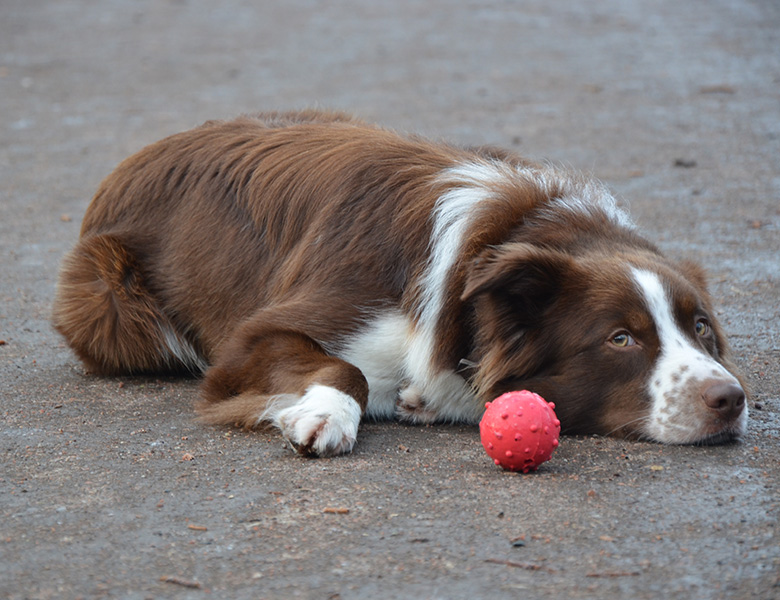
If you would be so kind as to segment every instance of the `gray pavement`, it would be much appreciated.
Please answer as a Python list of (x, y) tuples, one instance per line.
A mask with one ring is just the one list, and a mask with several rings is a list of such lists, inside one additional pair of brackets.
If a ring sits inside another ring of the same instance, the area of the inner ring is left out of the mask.
[[(780, 489), (780, 5), (772, 0), (446, 2), (442, 0), (379, 2), (148, 0), (0, 0), (0, 597), (14, 599), (145, 598), (634, 598), (780, 598), (780, 546), (777, 529)], [(314, 106), (344, 109), (389, 126), (466, 144), (492, 143), (592, 172), (625, 199), (641, 228), (671, 255), (705, 263), (733, 349), (752, 391), (750, 431), (744, 443), (717, 447), (672, 447), (589, 437), (565, 437), (554, 458), (533, 476), (505, 474), (490, 463), (480, 446), (476, 428), (367, 423), (352, 456), (308, 461), (290, 453), (274, 433), (250, 433), (197, 425), (192, 416), (198, 381), (161, 378), (104, 379), (88, 376), (48, 323), (59, 260), (77, 238), (81, 217), (97, 184), (121, 159), (158, 138), (206, 121), (247, 112)]]

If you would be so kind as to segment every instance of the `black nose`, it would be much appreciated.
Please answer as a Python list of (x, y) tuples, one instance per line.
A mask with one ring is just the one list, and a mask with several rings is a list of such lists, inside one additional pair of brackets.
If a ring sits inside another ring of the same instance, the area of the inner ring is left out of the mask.
[(741, 386), (733, 382), (723, 381), (719, 380), (715, 381), (710, 380), (702, 385), (702, 397), (706, 406), (717, 413), (722, 418), (728, 420), (735, 420), (742, 412), (745, 405), (745, 393)]

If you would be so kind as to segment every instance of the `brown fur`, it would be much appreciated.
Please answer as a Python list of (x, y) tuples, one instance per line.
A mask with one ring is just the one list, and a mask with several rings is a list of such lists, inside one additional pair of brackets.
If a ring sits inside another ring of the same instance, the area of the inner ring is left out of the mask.
[[(440, 178), (443, 170), (474, 159), (509, 167), (533, 165), (509, 152), (491, 148), (466, 150), (397, 135), (337, 113), (274, 113), (206, 125), (159, 141), (121, 163), (99, 188), (85, 216), (78, 245), (64, 260), (55, 302), (54, 324), (91, 371), (107, 374), (207, 369), (199, 411), (208, 422), (255, 427), (271, 404), (291, 402), (313, 384), (327, 385), (352, 397), (365, 411), (369, 390), (363, 372), (333, 354), (377, 312), (394, 307), (415, 318), (421, 301), (421, 277), (427, 263), (435, 202), (454, 184)], [(650, 342), (643, 354), (606, 345), (610, 323), (623, 322), (653, 339), (645, 312), (625, 310), (642, 303), (620, 264), (652, 264), (680, 283), (681, 300), (712, 313), (701, 270), (689, 264), (675, 266), (638, 235), (609, 221), (604, 214), (561, 216), (555, 223), (530, 218), (567, 190), (552, 185), (547, 189), (515, 179), (499, 182), (475, 215), (447, 285), (437, 327), (433, 363), (439, 369), (459, 370), (473, 387), (478, 403), (521, 385), (556, 401), (565, 430), (635, 435), (636, 429), (625, 425), (641, 414), (646, 372), (658, 351)], [(726, 342), (713, 318), (714, 335), (706, 351), (725, 362)]]
[[(167, 322), (214, 366), (207, 375), (201, 412), (209, 422), (255, 425), (251, 418), (273, 395), (300, 393), (310, 380), (329, 381), (365, 406), (367, 394), (364, 377), (352, 367), (327, 355), (316, 341), (331, 341), (358, 327), (366, 310), (397, 302), (414, 303), (404, 292), (410, 278), (424, 261), (429, 225), (427, 217), (438, 194), (432, 178), (463, 153), (401, 138), (380, 129), (369, 129), (340, 114), (303, 113), (217, 122), (162, 140), (126, 160), (101, 184), (83, 221), (80, 242), (64, 261), (55, 304), (54, 324), (91, 370), (101, 374), (133, 373), (186, 368), (166, 351), (155, 324)], [(397, 244), (377, 232), (404, 230), (407, 243)], [(369, 163), (344, 162), (346, 153), (372, 157)], [(342, 199), (311, 210), (312, 198)], [(400, 202), (411, 195), (425, 199), (420, 203)], [(351, 296), (349, 303), (340, 298), (346, 289)], [(366, 135), (354, 136), (356, 127)]]

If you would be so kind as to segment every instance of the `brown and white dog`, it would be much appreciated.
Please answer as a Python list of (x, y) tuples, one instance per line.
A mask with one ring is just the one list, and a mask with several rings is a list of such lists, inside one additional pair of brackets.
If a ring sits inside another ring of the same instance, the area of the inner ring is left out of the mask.
[(565, 432), (613, 435), (672, 443), (714, 443), (738, 438), (745, 431), (748, 409), (698, 266), (670, 261), (640, 235), (603, 185), (580, 175), (536, 164), (494, 148), (463, 149), (398, 135), (337, 113), (307, 112), (266, 114), (207, 124), (155, 143), (121, 163), (100, 187), (85, 215), (79, 243), (64, 261), (55, 299), (54, 323), (89, 369), (102, 375), (185, 370), (205, 373), (199, 412), (207, 422), (255, 427), (273, 423), (300, 453), (329, 456), (352, 450), (362, 416), (426, 423), (438, 421), (478, 422), (486, 401), (508, 390), (531, 389), (554, 403)]

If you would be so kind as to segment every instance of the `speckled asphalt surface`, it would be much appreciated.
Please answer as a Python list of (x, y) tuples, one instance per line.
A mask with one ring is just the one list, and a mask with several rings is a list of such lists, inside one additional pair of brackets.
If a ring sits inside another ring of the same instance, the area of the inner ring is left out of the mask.
[[(770, 0), (610, 0), (600, 3), (530, 2), (271, 2), (183, 0), (3, 0), (0, 11), (0, 597), (13, 599), (132, 598), (757, 598), (779, 598), (780, 548), (777, 528), (780, 497), (780, 94), (780, 5)], [(707, 265), (722, 319), (752, 392), (750, 431), (743, 443), (717, 447), (670, 447), (589, 437), (565, 438), (552, 460), (533, 476), (507, 475), (491, 464), (480, 447), (477, 428), (367, 423), (352, 456), (308, 461), (292, 454), (274, 433), (248, 433), (197, 425), (192, 416), (198, 381), (154, 378), (103, 379), (87, 376), (48, 323), (59, 260), (76, 239), (81, 217), (98, 182), (123, 158), (151, 141), (205, 121), (252, 111), (310, 106), (345, 109), (389, 126), (466, 144), (494, 143), (592, 172), (626, 200), (639, 226), (670, 255), (696, 259)]]

